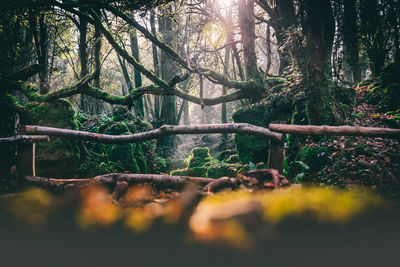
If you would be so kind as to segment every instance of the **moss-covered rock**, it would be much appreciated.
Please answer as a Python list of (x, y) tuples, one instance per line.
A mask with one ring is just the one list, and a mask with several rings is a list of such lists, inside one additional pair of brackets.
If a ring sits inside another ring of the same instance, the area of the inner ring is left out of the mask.
[(207, 168), (207, 170), (206, 177), (211, 178), (218, 178), (227, 176), (228, 177), (234, 177), (236, 174), (238, 170), (235, 165), (230, 165), (226, 164), (216, 163), (217, 164), (213, 164)]
[(199, 167), (197, 166), (202, 166), (211, 161), (212, 161), (212, 158), (209, 153), (209, 149), (206, 147), (197, 147), (193, 149), (192, 148), (191, 154), (185, 161), (187, 162), (187, 166), (190, 168)]
[(179, 169), (171, 171), (169, 175), (184, 176), (191, 176), (212, 178), (229, 177), (233, 177), (240, 171), (248, 169), (248, 165), (244, 165), (239, 163), (231, 164), (221, 162), (213, 158), (209, 155), (209, 151), (207, 147), (199, 147), (192, 149), (191, 155), (186, 159), (186, 163), (187, 167), (183, 169)]
[[(250, 106), (244, 107), (235, 112), (232, 117), (235, 123), (247, 123), (268, 128), (270, 122), (275, 121), (287, 121), (291, 118), (293, 109), (292, 100), (292, 96), (285, 95), (283, 94), (273, 93), (262, 102), (254, 104)], [(263, 138), (242, 134), (235, 134), (234, 139), (239, 156), (242, 163), (254, 162), (255, 163), (263, 161), (267, 162), (268, 158), (269, 138)]]
[[(152, 172), (157, 172), (156, 167), (157, 158), (155, 154), (155, 140), (143, 142), (119, 145), (115, 145), (94, 143), (87, 143), (86, 147), (89, 152), (89, 156), (81, 166), (81, 176), (91, 176), (113, 172), (147, 173)], [(151, 125), (135, 117), (126, 109), (122, 107), (117, 107), (109, 114), (98, 116), (88, 116), (84, 114), (80, 114), (81, 129), (88, 131), (113, 135), (127, 135), (152, 129)]]
[[(51, 138), (50, 143), (40, 143), (36, 144), (36, 173), (38, 176), (51, 177), (71, 177), (75, 176), (79, 165), (80, 155), (80, 151), (76, 141), (71, 141), (59, 138)], [(27, 111), (21, 114), (21, 124), (27, 124), (45, 126), (67, 129), (77, 130), (78, 128), (75, 109), (72, 106), (67, 100), (58, 100), (50, 103), (30, 104), (26, 105)]]

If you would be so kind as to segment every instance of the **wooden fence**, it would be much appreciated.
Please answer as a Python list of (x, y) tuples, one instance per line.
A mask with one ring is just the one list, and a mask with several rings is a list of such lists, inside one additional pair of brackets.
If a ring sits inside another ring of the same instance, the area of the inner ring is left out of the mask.
[(19, 126), (16, 135), (12, 137), (0, 138), (0, 144), (9, 143), (13, 143), (17, 144), (17, 167), (19, 179), (24, 180), (28, 176), (35, 176), (35, 143), (42, 142), (49, 142), (51, 137), (57, 137), (75, 140), (98, 142), (112, 144), (122, 144), (149, 140), (169, 135), (184, 134), (228, 133), (240, 133), (269, 138), (270, 142), (268, 155), (269, 155), (268, 167), (277, 170), (282, 173), (284, 166), (285, 151), (284, 146), (285, 141), (283, 134), (316, 135), (331, 136), (362, 136), (392, 138), (400, 138), (400, 129), (366, 127), (352, 126), (326, 126), (304, 125), (289, 125), (281, 123), (271, 123), (268, 128), (253, 125), (244, 123), (233, 123), (231, 124), (185, 125), (165, 125), (155, 130), (127, 135), (108, 135), (89, 132), (30, 125)]

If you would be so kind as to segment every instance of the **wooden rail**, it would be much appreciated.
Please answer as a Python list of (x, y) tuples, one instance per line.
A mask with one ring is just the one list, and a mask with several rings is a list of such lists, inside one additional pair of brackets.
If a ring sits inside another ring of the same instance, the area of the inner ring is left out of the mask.
[(268, 126), (270, 130), (275, 132), (295, 134), (306, 135), (312, 135), (335, 136), (360, 136), (375, 137), (396, 138), (400, 138), (400, 129), (384, 128), (369, 127), (353, 126), (330, 126), (322, 125), (324, 126), (308, 125), (298, 125), (276, 124), (272, 123)]
[(351, 126), (332, 126), (300, 125), (288, 125), (283, 122), (274, 122), (269, 125), (269, 129), (245, 123), (198, 125), (165, 125), (155, 130), (127, 135), (111, 135), (49, 127), (26, 125), (20, 127), (17, 135), (13, 137), (0, 138), (0, 144), (5, 143), (18, 143), (18, 163), (19, 177), (35, 176), (35, 142), (49, 142), (49, 136), (65, 138), (75, 140), (79, 140), (90, 141), (113, 144), (122, 144), (155, 139), (163, 136), (181, 134), (227, 133), (235, 133), (246, 134), (270, 138), (269, 155), (269, 160), (268, 164), (269, 168), (276, 169), (281, 174), (283, 170), (285, 154), (283, 133), (307, 135), (350, 136), (364, 136), (373, 137), (396, 138), (400, 138), (400, 129), (382, 128)]
[(240, 133), (280, 140), (282, 139), (282, 134), (273, 132), (266, 128), (245, 123), (233, 123), (229, 124), (215, 124), (193, 125), (164, 125), (157, 129), (144, 132), (141, 132), (129, 135), (114, 135), (102, 134), (90, 132), (64, 129), (49, 127), (26, 125), (20, 126), (20, 132), (28, 135), (35, 134), (40, 134), (77, 140), (91, 141), (104, 143), (117, 144), (122, 144), (155, 139), (165, 136), (181, 134), (195, 134), (218, 133)]

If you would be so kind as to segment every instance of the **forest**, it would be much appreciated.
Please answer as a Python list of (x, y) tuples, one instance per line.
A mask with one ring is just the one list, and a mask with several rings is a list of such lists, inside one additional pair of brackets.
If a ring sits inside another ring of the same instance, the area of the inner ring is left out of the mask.
[(6, 266), (49, 266), (137, 264), (145, 266), (223, 266), (264, 265), (269, 264), (311, 266), (393, 266), (397, 263), (400, 186), (400, 0), (56, 0), (0, 0), (0, 264)]

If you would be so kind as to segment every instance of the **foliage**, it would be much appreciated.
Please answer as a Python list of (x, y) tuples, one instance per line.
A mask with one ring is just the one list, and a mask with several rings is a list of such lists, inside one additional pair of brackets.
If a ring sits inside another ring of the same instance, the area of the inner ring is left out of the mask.
[(392, 63), (384, 68), (379, 78), (375, 79), (368, 80), (362, 83), (361, 86), (368, 86), (369, 92), (365, 97), (370, 104), (377, 105), (379, 111), (388, 112), (392, 112), (400, 109), (400, 106), (398, 100), (400, 97), (400, 63)]
[(234, 177), (237, 173), (241, 171), (248, 170), (248, 165), (245, 165), (237, 163), (225, 163), (227, 162), (217, 160), (210, 156), (208, 147), (197, 147), (192, 149), (191, 155), (185, 159), (186, 168), (171, 171), (170, 175), (185, 176), (205, 177), (210, 178), (230, 177)]
[[(128, 171), (132, 173), (148, 173), (157, 170), (156, 161), (161, 168), (166, 162), (158, 156), (155, 156), (155, 141), (146, 141), (148, 142), (126, 144), (122, 145), (113, 145), (97, 143), (89, 143), (85, 144), (87, 155), (80, 168), (80, 175), (85, 176), (92, 176), (107, 173)], [(120, 107), (114, 109), (110, 114), (98, 116), (89, 116), (80, 112), (79, 119), (82, 130), (113, 135), (125, 135), (143, 131), (150, 130), (151, 126), (143, 121), (135, 117), (124, 108)]]

